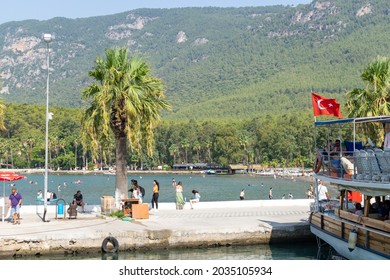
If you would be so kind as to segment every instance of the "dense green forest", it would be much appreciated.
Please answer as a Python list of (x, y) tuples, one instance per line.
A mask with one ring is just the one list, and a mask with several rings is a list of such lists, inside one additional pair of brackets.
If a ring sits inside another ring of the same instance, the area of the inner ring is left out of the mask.
[[(390, 14), (390, 3), (386, 0), (334, 0), (330, 1), (313, 1), (310, 5), (231, 8), (140, 9), (114, 15), (72, 20), (58, 17), (47, 21), (33, 20), (0, 24), (0, 92), (7, 105), (5, 118), (7, 131), (1, 134), (0, 161), (19, 167), (42, 167), (44, 160), (44, 128), (46, 72), (46, 45), (42, 40), (43, 33), (52, 33), (55, 38), (50, 45), (50, 110), (55, 114), (50, 124), (50, 162), (52, 167), (65, 169), (95, 165), (90, 155), (80, 144), (80, 118), (85, 105), (81, 100), (81, 89), (91, 83), (88, 73), (98, 55), (102, 56), (106, 47), (127, 46), (132, 54), (147, 59), (156, 76), (164, 80), (166, 95), (174, 110), (164, 113), (162, 122), (155, 131), (156, 144), (154, 157), (140, 160), (134, 151), (129, 156), (129, 164), (139, 165), (141, 161), (145, 168), (184, 162), (213, 162), (225, 165), (230, 163), (247, 162), (278, 166), (311, 166), (313, 146), (311, 95), (312, 91), (338, 100), (345, 116), (345, 93), (352, 88), (365, 86), (360, 77), (365, 65), (379, 56), (389, 56), (390, 32), (388, 25)], [(111, 165), (114, 161), (113, 151), (102, 151), (107, 157), (96, 162)]]
[(147, 59), (155, 73), (166, 84), (166, 95), (174, 110), (165, 114), (165, 119), (180, 120), (194, 119), (199, 120), (250, 118), (277, 111), (302, 110), (310, 108), (310, 91), (314, 91), (342, 98), (346, 90), (362, 85), (359, 76), (364, 66), (378, 56), (388, 56), (390, 31), (388, 27), (390, 4), (387, 0), (334, 0), (330, 1), (314, 1), (310, 4), (293, 7), (276, 6), (264, 7), (216, 8), (140, 9), (113, 15), (72, 20), (64, 18), (56, 18), (46, 21), (25, 21), (0, 24), (0, 69), (4, 98), (8, 102), (36, 104), (45, 104), (45, 65), (46, 45), (42, 40), (42, 33), (52, 33), (55, 39), (50, 43), (51, 55), (51, 105), (72, 108), (83, 106), (80, 90), (90, 82), (88, 74), (97, 55), (103, 55), (105, 48), (116, 46), (127, 46), (133, 55), (139, 55)]
[[(284, 114), (282, 118), (270, 115), (265, 118), (252, 119), (250, 122), (242, 121), (231, 122), (213, 121), (196, 122), (192, 120), (180, 123), (173, 121), (164, 121), (156, 130), (155, 134), (156, 144), (153, 158), (144, 157), (143, 162), (143, 168), (154, 168), (159, 165), (167, 165), (171, 166), (176, 163), (214, 162), (225, 166), (232, 163), (260, 163), (272, 166), (294, 166), (311, 165), (311, 157), (313, 141), (312, 128), (312, 118), (300, 117), (295, 114)], [(44, 120), (45, 110), (44, 106), (11, 103), (7, 105), (5, 118), (7, 131), (2, 134), (0, 145), (0, 158), (2, 163), (7, 163), (19, 168), (39, 168), (44, 166), (45, 146), (45, 127)], [(49, 109), (53, 114), (53, 118), (50, 122), (49, 137), (49, 164), (54, 169), (70, 169), (87, 167), (92, 168), (98, 164), (109, 165), (115, 164), (114, 144), (109, 151), (100, 151), (107, 157), (92, 161), (90, 153), (82, 147), (80, 139), (80, 129), (81, 109), (53, 108)], [(140, 160), (136, 152), (131, 152), (128, 159), (130, 165), (139, 168)]]

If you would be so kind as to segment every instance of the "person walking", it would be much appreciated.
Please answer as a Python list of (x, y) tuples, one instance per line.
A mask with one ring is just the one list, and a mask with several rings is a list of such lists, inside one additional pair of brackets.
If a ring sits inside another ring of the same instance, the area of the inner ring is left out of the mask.
[(158, 211), (158, 205), (159, 191), (160, 189), (159, 182), (156, 180), (153, 181), (152, 198), (152, 210), (154, 211)]
[(22, 202), (22, 197), (20, 193), (18, 193), (16, 188), (14, 186), (11, 190), (11, 193), (9, 197), (9, 208), (11, 208), (11, 215), (13, 218), (13, 224), (20, 224), (20, 209)]
[(183, 188), (182, 183), (183, 182), (179, 181), (176, 186), (176, 209), (179, 210), (183, 210), (183, 208), (185, 204), (185, 202), (183, 198)]

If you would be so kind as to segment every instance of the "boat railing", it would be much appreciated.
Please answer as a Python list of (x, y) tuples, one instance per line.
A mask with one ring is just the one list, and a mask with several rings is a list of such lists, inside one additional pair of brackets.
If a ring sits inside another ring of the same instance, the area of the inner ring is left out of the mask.
[(388, 237), (390, 237), (390, 223), (379, 219), (357, 215), (348, 211), (344, 210), (337, 209), (335, 212), (336, 216), (337, 216), (341, 219), (347, 220), (349, 221), (348, 223), (357, 227), (367, 229), (367, 227), (372, 228), (375, 232), (383, 234), (387, 236)]
[(311, 203), (310, 204), (310, 211), (312, 212), (316, 212), (318, 211), (323, 213), (327, 212), (329, 213), (333, 212), (337, 209), (339, 208), (339, 201), (337, 200), (332, 200), (328, 201), (318, 201), (318, 204), (316, 201)]
[[(368, 217), (360, 216), (357, 215), (344, 210), (336, 210), (334, 213), (332, 212), (331, 218), (350, 226), (354, 228), (363, 230), (378, 234), (387, 238), (390, 238), (390, 223)], [(325, 212), (323, 213), (317, 212), (317, 215), (321, 215), (325, 217), (330, 215)]]
[(319, 149), (318, 155), (321, 157), (321, 167), (319, 173), (325, 176), (350, 180), (368, 181), (373, 182), (390, 183), (390, 150), (387, 149), (383, 150), (379, 148), (372, 148), (374, 149), (356, 150), (353, 153), (349, 152), (341, 153), (337, 155), (329, 155)]

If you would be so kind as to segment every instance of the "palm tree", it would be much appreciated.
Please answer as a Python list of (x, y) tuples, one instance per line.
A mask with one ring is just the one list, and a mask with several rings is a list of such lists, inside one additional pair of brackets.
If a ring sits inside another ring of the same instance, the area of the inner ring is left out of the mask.
[(127, 48), (109, 48), (105, 50), (106, 61), (97, 56), (93, 70), (88, 74), (98, 82), (83, 89), (83, 99), (91, 100), (90, 106), (84, 113), (82, 120), (83, 129), (82, 134), (83, 145), (91, 150), (93, 157), (97, 157), (99, 144), (104, 148), (109, 147), (110, 140), (114, 137), (116, 146), (116, 183), (115, 200), (116, 205), (118, 209), (122, 198), (127, 198), (127, 169), (128, 147), (140, 155), (144, 145), (149, 155), (153, 152), (153, 132), (157, 123), (160, 119), (160, 110), (171, 108), (165, 100), (162, 81), (151, 76), (149, 67), (141, 58), (129, 58)]
[(205, 142), (205, 147), (207, 150), (208, 156), (208, 160), (211, 164), (212, 159), (211, 161), (211, 152), (212, 142), (208, 140)]
[(366, 83), (366, 88), (362, 89), (357, 88), (353, 89), (347, 93), (347, 100), (346, 104), (348, 111), (348, 117), (360, 117), (384, 115), (389, 115), (390, 109), (390, 58), (385, 58), (381, 57), (366, 66), (361, 76), (362, 80)]
[(169, 148), (170, 155), (174, 156), (173, 157), (173, 164), (176, 164), (176, 155), (179, 149), (177, 145), (176, 144), (172, 144)]
[(199, 164), (200, 160), (200, 152), (202, 149), (202, 148), (201, 144), (197, 141), (195, 141), (193, 145), (193, 150), (196, 151), (197, 157), (197, 161)]
[[(366, 66), (361, 76), (362, 80), (366, 83), (366, 87), (363, 89), (355, 88), (348, 92), (347, 91), (346, 98), (347, 98), (346, 105), (349, 117), (366, 117), (384, 115), (389, 115), (390, 111), (390, 58), (378, 57), (378, 58)], [(376, 127), (370, 126), (372, 127), (367, 127), (366, 131), (367, 135), (373, 137), (378, 134), (376, 132)], [(381, 142), (381, 139), (377, 140)]]
[(2, 99), (0, 99), (0, 129), (1, 131), (5, 131), (6, 130), (4, 122), (5, 109), (5, 105)]
[(75, 150), (74, 156), (75, 154), (74, 162), (75, 170), (76, 170), (78, 166), (77, 165), (77, 151), (78, 143), (79, 145), (78, 139), (74, 139), (73, 142)]
[(242, 148), (243, 148), (245, 159), (246, 162), (245, 163), (249, 165), (248, 147), (249, 137), (246, 135), (240, 135), (239, 139), (239, 143)]
[(184, 149), (185, 159), (185, 163), (188, 163), (188, 148), (190, 147), (190, 143), (189, 143), (188, 139), (183, 139), (181, 143), (181, 147)]

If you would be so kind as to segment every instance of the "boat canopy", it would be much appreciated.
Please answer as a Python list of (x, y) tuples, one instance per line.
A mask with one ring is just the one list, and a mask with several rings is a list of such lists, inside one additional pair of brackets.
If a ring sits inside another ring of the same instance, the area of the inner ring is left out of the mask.
[(375, 122), (386, 123), (390, 123), (390, 116), (378, 116), (374, 117), (367, 117), (353, 118), (339, 119), (335, 120), (319, 121), (315, 121), (314, 123), (315, 127), (322, 126), (329, 126), (337, 124), (350, 123), (356, 123), (354, 124), (360, 123)]

